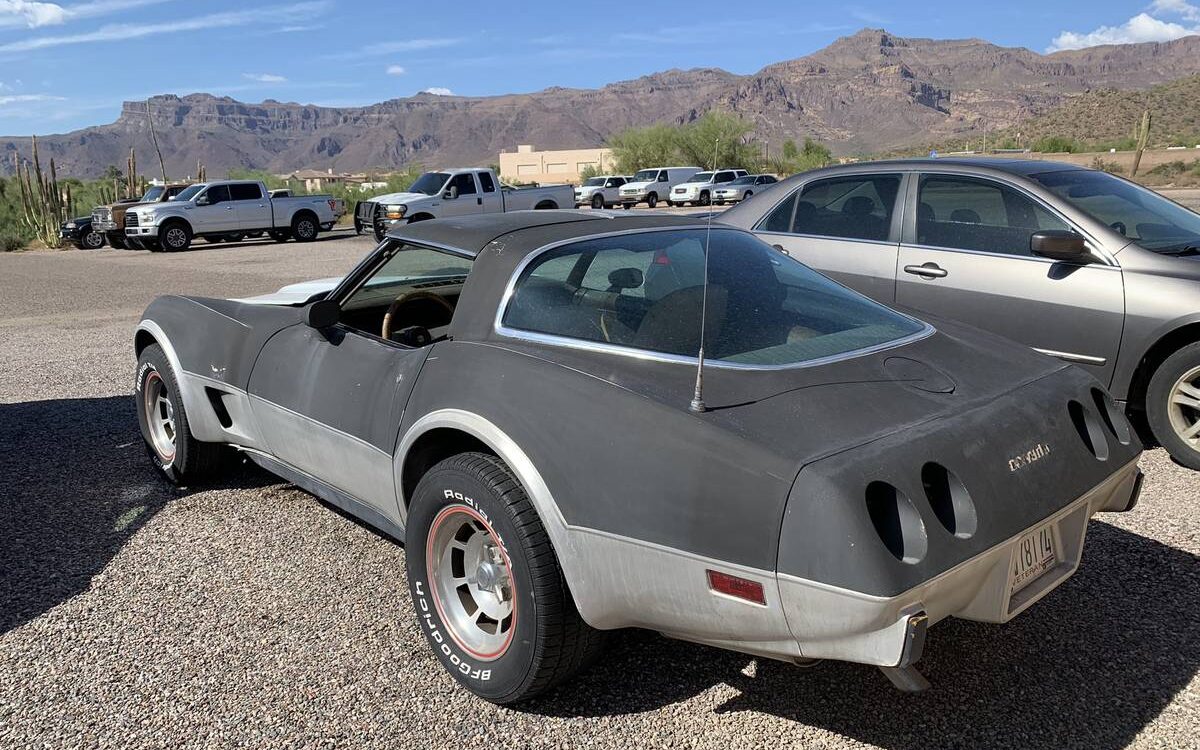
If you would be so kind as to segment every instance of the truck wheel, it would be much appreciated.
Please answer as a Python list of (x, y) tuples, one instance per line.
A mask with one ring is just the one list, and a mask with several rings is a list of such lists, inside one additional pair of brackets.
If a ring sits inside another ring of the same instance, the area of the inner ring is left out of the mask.
[(123, 234), (115, 232), (110, 232), (105, 235), (110, 246), (116, 249), (127, 249), (127, 243)]
[(188, 225), (180, 221), (174, 221), (166, 224), (160, 229), (159, 240), (163, 250), (169, 252), (185, 250), (189, 248), (192, 240), (192, 233)]
[(319, 226), (315, 217), (308, 213), (303, 213), (294, 217), (291, 228), (291, 234), (298, 242), (310, 242), (316, 239), (319, 232)]
[(558, 208), (557, 204), (552, 201), (542, 201), (535, 206), (533, 210), (553, 210)]
[(289, 232), (285, 230), (271, 230), (268, 234), (271, 239), (278, 243), (286, 242), (290, 237)]
[(630, 210), (633, 206), (634, 204), (627, 203), (623, 203), (621, 207), (625, 210)]
[(658, 202), (658, 197), (656, 193), (650, 193), (647, 197), (647, 206), (652, 209), (656, 207)]
[(151, 344), (144, 349), (139, 357), (135, 388), (135, 396), (140, 429), (148, 452), (159, 471), (174, 484), (210, 479), (217, 473), (227, 453), (227, 448), (222, 445), (197, 441), (191, 433), (187, 415), (180, 394), (177, 377), (159, 345)]
[(499, 705), (528, 699), (571, 678), (599, 653), (604, 635), (583, 622), (568, 589), (551, 542), (522, 487), (499, 458), (483, 453), (463, 453), (444, 460), (423, 476), (415, 489), (408, 517), (406, 546), (409, 586), (418, 620), (437, 658), (458, 682), (480, 697)]
[(1200, 341), (1184, 347), (1170, 356), (1160, 365), (1151, 378), (1146, 396), (1146, 416), (1153, 435), (1177, 463), (1195, 470), (1200, 470)]
[(710, 195), (708, 191), (701, 191), (699, 198), (698, 205), (702, 206), (706, 206), (710, 205), (711, 199)]
[(355, 218), (354, 221), (354, 231), (356, 235), (361, 235), (363, 232), (363, 225), (359, 219)]
[(103, 233), (93, 230), (86, 233), (82, 238), (80, 245), (82, 249), (99, 249), (103, 247), (105, 243), (105, 237)]
[(603, 196), (598, 194), (594, 195), (591, 201), (591, 207), (596, 210), (604, 209), (606, 207)]

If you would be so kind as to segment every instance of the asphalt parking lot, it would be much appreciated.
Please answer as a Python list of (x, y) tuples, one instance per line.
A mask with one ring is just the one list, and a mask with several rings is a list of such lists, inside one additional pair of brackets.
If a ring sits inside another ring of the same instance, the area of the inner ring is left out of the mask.
[(404, 549), (265, 473), (245, 467), (218, 487), (172, 488), (158, 478), (144, 455), (130, 393), (133, 379), (132, 328), (146, 304), (161, 292), (233, 297), (266, 292), (289, 282), (343, 274), (372, 246), (370, 240), (335, 234), (315, 243), (199, 245), (180, 255), (107, 250), (0, 254), (0, 747), (360, 746), (381, 747), (840, 747), (1200, 748), (1200, 477), (1169, 462), (1162, 450), (1146, 454), (1143, 500), (1130, 515), (1103, 514), (1090, 525), (1083, 564), (1075, 578), (1005, 627), (949, 620), (932, 629), (922, 666), (934, 689), (918, 696), (899, 693), (873, 668), (831, 662), (804, 669), (634, 632), (617, 634), (600, 664), (575, 682), (530, 705), (505, 710), (474, 699), (443, 673), (415, 624), (405, 586)]

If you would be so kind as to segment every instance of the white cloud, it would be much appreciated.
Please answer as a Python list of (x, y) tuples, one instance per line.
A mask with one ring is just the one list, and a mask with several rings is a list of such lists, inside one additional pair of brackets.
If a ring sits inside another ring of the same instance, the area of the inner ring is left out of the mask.
[(208, 29), (235, 27), (267, 22), (306, 21), (322, 13), (330, 6), (326, 0), (283, 5), (262, 7), (241, 11), (226, 12), (177, 20), (145, 24), (127, 23), (106, 25), (94, 30), (73, 34), (32, 37), (0, 45), (0, 53), (29, 51), (46, 48), (95, 42), (120, 41), (156, 35)]
[(390, 65), (385, 70), (386, 74), (392, 76), (400, 76), (406, 74), (406, 69), (399, 65)]
[(0, 28), (25, 27), (34, 28), (44, 26), (58, 25), (81, 19), (93, 18), (135, 8), (167, 2), (172, 0), (97, 0), (65, 6), (54, 3), (29, 0), (0, 0)]
[(380, 56), (405, 52), (419, 51), (447, 47), (457, 44), (462, 40), (457, 38), (417, 38), (405, 40), (371, 44), (349, 51), (325, 55), (323, 59), (338, 60), (349, 60)]
[(34, 28), (41, 26), (60, 24), (66, 20), (67, 14), (63, 7), (54, 3), (42, 2), (35, 2), (27, 0), (0, 0), (0, 21), (5, 25), (19, 25)]
[[(1200, 8), (1184, 0), (1156, 0), (1145, 12), (1139, 13), (1122, 24), (1113, 26), (1101, 26), (1089, 32), (1063, 31), (1054, 38), (1047, 51), (1052, 52), (1103, 45), (1169, 41), (1187, 36), (1200, 34)], [(1162, 18), (1162, 16), (1174, 16), (1190, 25)]]
[(64, 101), (64, 97), (45, 94), (23, 94), (19, 95), (6, 95), (0, 96), (0, 107), (17, 103), (43, 102), (52, 101)]
[(454, 94), (449, 88), (441, 87), (431, 87), (429, 88), (423, 89), (421, 93), (431, 94), (441, 96), (453, 96)]
[(267, 73), (243, 73), (243, 77), (249, 80), (265, 83), (282, 83), (288, 80), (286, 77), (280, 75)]

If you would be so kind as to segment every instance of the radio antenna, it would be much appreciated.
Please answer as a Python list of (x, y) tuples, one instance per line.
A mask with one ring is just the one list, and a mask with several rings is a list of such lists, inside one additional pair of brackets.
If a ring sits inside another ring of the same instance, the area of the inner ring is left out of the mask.
[[(710, 209), (707, 217), (704, 247), (704, 255), (702, 293), (702, 302), (700, 328), (700, 338), (694, 394), (689, 409), (695, 413), (705, 413), (707, 409), (703, 395), (703, 376), (705, 357), (705, 339), (707, 316), (707, 303), (709, 279), (708, 268), (712, 218), (713, 214)], [(719, 137), (714, 142), (714, 156), (712, 170), (715, 175), (719, 154)]]

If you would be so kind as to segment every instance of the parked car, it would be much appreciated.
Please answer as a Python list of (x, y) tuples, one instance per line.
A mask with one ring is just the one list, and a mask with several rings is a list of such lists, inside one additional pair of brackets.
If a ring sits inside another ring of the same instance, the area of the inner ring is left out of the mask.
[(1084, 368), (1113, 391), (1148, 443), (1160, 443), (1178, 463), (1200, 470), (1200, 216), (1150, 190), (1103, 172), (1044, 161), (969, 158), (878, 162), (825, 169), (789, 178), (755, 200), (724, 212), (721, 221), (753, 229), (811, 267), (882, 302), (972, 323)]
[(412, 223), (442, 217), (497, 213), (535, 209), (555, 209), (574, 206), (574, 189), (569, 185), (514, 187), (501, 182), (491, 169), (473, 168), (469, 169), (450, 169), (424, 173), (404, 192), (379, 196), (356, 204), (355, 229), (360, 232), (368, 228), (373, 230), (377, 241), (381, 241), (387, 229), (398, 223)]
[(137, 241), (152, 250), (177, 251), (187, 249), (194, 238), (239, 239), (253, 232), (266, 232), (279, 243), (291, 238), (304, 242), (315, 240), (322, 229), (329, 230), (345, 212), (345, 202), (328, 195), (308, 195), (285, 198), (270, 198), (263, 182), (234, 180), (209, 182), (192, 185), (167, 203), (133, 207), (125, 214), (126, 238)]
[(747, 171), (743, 169), (722, 169), (718, 170), (700, 172), (694, 175), (685, 182), (677, 185), (672, 189), (667, 200), (669, 206), (688, 204), (706, 206), (711, 204), (714, 191), (717, 186), (731, 182), (746, 175)]
[(667, 200), (675, 186), (687, 181), (701, 170), (697, 167), (665, 167), (639, 170), (625, 185), (620, 188), (620, 199), (624, 209), (630, 209), (639, 203), (645, 202), (650, 209), (656, 207), (659, 200)]
[(714, 190), (712, 201), (717, 205), (742, 201), (752, 196), (756, 190), (760, 192), (767, 186), (774, 184), (779, 181), (775, 176), (768, 174), (761, 174), (757, 175), (744, 175)]
[[(996, 336), (953, 322), (932, 323), (895, 312), (819, 275), (743, 230), (678, 218), (530, 211), (400, 225), (345, 278), (298, 285), (247, 301), (163, 296), (148, 307), (135, 333), (137, 415), (152, 462), (170, 481), (197, 482), (216, 477), (227, 447), (403, 542), (415, 615), (437, 658), (464, 687), (497, 704), (526, 699), (569, 678), (601, 647), (600, 631), (633, 627), (785, 661), (836, 659), (876, 665), (905, 690), (925, 685), (916, 668), (929, 626), (947, 617), (1005, 623), (1060, 585), (1079, 565), (1089, 517), (1099, 511), (1128, 511), (1137, 499), (1139, 447), (1118, 407), (1090, 374)], [(669, 257), (704, 269), (708, 275), (685, 276), (655, 300), (643, 296), (643, 279)], [(703, 341), (707, 365), (701, 390), (697, 353)]]
[(99, 249), (105, 245), (105, 235), (94, 228), (92, 217), (86, 216), (70, 220), (60, 225), (59, 237), (71, 243), (78, 249)]
[(610, 208), (619, 201), (619, 188), (630, 180), (628, 176), (605, 175), (590, 178), (574, 189), (574, 205), (578, 207), (588, 205), (595, 209)]
[(104, 233), (107, 241), (113, 248), (124, 249), (128, 246), (124, 228), (124, 218), (127, 211), (134, 206), (159, 203), (172, 200), (181, 192), (189, 187), (191, 183), (173, 183), (162, 185), (151, 185), (139, 199), (122, 201), (94, 208), (92, 214), (92, 221), (97, 230)]

